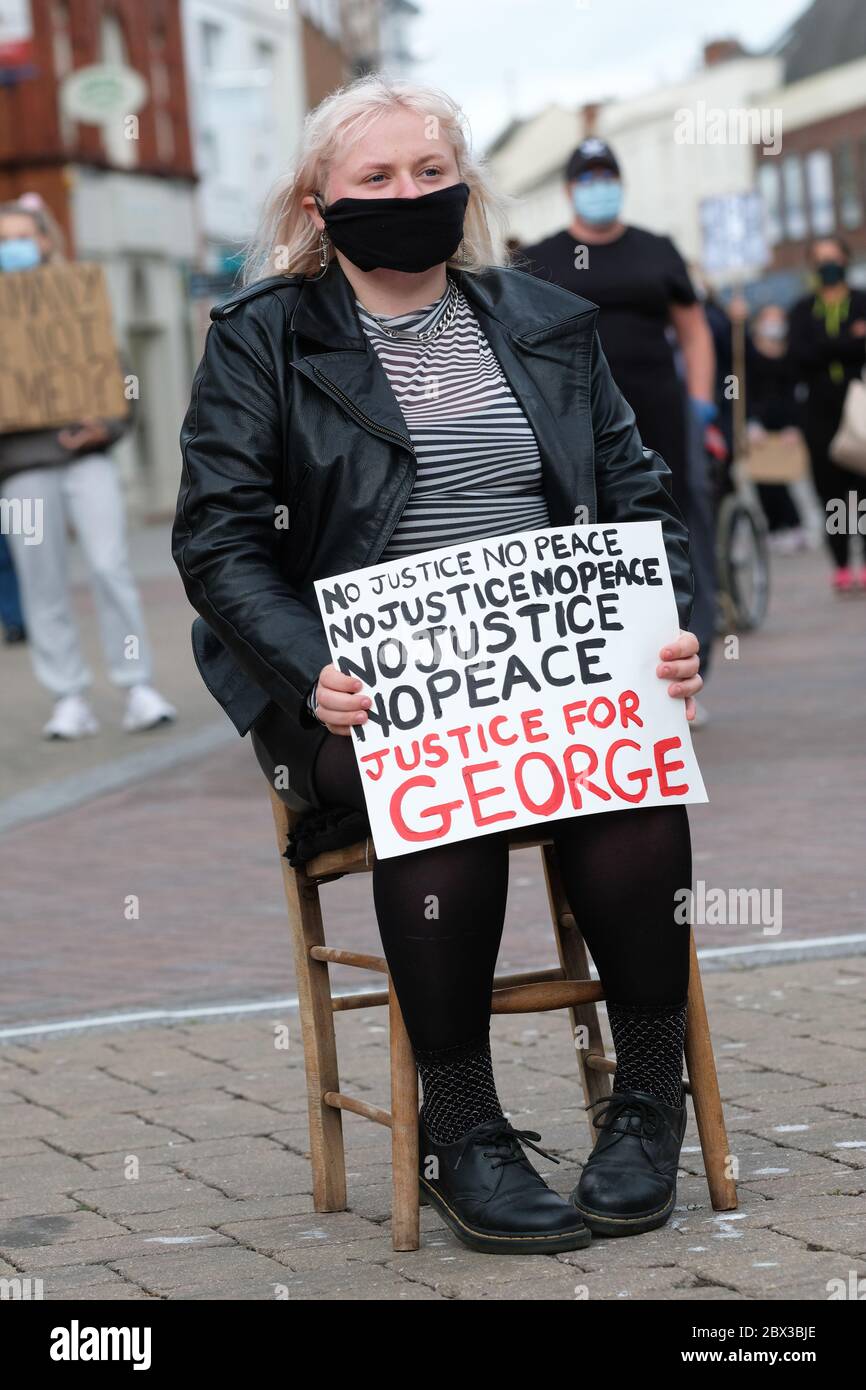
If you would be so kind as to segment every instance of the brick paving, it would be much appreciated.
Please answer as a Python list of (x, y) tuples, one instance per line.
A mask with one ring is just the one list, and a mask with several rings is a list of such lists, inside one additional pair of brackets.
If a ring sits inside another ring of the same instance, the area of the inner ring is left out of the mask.
[[(715, 1215), (710, 1208), (693, 1120), (686, 1136), (676, 1212), (667, 1227), (642, 1237), (604, 1241), (566, 1255), (511, 1258), (473, 1254), (459, 1245), (430, 1208), (422, 1208), (422, 1248), (395, 1254), (390, 1243), (388, 1133), (354, 1116), (344, 1116), (349, 1182), (348, 1211), (316, 1215), (312, 1206), (302, 1056), (296, 1015), (121, 1029), (7, 1046), (0, 1051), (0, 1276), (41, 1279), (44, 1299), (392, 1300), (525, 1299), (827, 1300), (829, 1281), (866, 1277), (866, 1030), (863, 1026), (866, 956), (708, 974), (706, 983), (732, 1152), (739, 1166), (740, 1209)], [(588, 1132), (565, 1018), (496, 1018), (494, 1050), (501, 1094), (517, 1127), (535, 1129), (562, 1165), (536, 1160), (554, 1188), (569, 1192), (589, 1151)], [(382, 1012), (372, 1009), (338, 1017), (344, 1088), (375, 1104), (387, 1105), (385, 1037)], [(275, 1046), (275, 1027), (289, 1024), (289, 1050)]]

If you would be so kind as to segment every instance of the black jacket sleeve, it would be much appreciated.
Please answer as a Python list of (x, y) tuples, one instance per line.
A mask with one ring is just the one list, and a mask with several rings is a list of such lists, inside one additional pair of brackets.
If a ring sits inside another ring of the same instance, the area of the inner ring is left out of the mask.
[(171, 549), (191, 604), (231, 652), (239, 666), (281, 707), (307, 727), (317, 723), (306, 704), (307, 692), (331, 657), (320, 616), (283, 575), (280, 561), (291, 542), (291, 531), (280, 530), (277, 523), (284, 447), (281, 408), (272, 371), (228, 318), (212, 323), (181, 432), (182, 472)]
[(688, 529), (670, 491), (670, 469), (658, 453), (643, 446), (636, 424), (634, 412), (615, 384), (596, 331), (594, 339), (591, 378), (591, 405), (595, 450), (595, 472), (598, 520), (622, 522), (660, 520), (681, 627), (687, 629), (690, 621), (694, 595), (694, 578), (689, 555)]
[(809, 373), (817, 373), (835, 361), (854, 366), (862, 366), (866, 360), (866, 338), (850, 334), (850, 323), (863, 317), (863, 307), (856, 292), (852, 292), (851, 312), (838, 335), (832, 336), (827, 333), (824, 319), (813, 312), (814, 299), (802, 299), (792, 307), (789, 317), (789, 354), (797, 366)]

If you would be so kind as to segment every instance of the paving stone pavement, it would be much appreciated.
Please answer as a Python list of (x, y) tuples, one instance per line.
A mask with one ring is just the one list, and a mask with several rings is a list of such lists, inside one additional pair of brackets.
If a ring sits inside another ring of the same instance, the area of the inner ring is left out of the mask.
[[(314, 1214), (307, 1149), (305, 1083), (297, 1017), (253, 1017), (118, 1029), (10, 1044), (0, 1050), (0, 1278), (39, 1279), (46, 1300), (525, 1300), (827, 1300), (831, 1291), (866, 1275), (866, 1030), (862, 1025), (866, 956), (712, 973), (704, 977), (732, 1152), (739, 1169), (740, 1210), (712, 1213), (693, 1118), (685, 1140), (676, 1212), (667, 1227), (641, 1237), (604, 1241), (563, 1256), (501, 1257), (474, 1254), (459, 1245), (430, 1208), (422, 1208), (422, 1246), (417, 1252), (394, 1253), (390, 1241), (388, 1132), (349, 1114), (344, 1117), (350, 1208), (335, 1214)], [(568, 1193), (590, 1148), (568, 1028), (563, 1014), (494, 1019), (494, 1051), (500, 1092), (517, 1128), (537, 1129), (562, 1164), (536, 1160), (553, 1187)], [(344, 1090), (387, 1106), (384, 1015), (372, 1008), (337, 1018)]]

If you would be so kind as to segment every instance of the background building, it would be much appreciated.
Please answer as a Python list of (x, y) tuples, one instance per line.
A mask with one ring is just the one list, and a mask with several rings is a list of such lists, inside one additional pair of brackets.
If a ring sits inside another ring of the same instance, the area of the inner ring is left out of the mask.
[(226, 0), (184, 0), (183, 16), (195, 165), (199, 183), (201, 274), (193, 280), (199, 336), (205, 331), (210, 304), (226, 294), (237, 276), (246, 243), (253, 234), (266, 193), (293, 164), (305, 114), (337, 87), (362, 73), (387, 66), (382, 44), (387, 40), (394, 49), (394, 61), (407, 61), (405, 23), (415, 8), (405, 0)]
[(398, 74), (409, 67), (408, 27), (417, 10), (410, 0), (81, 0), (14, 0), (14, 31), (0, 54), (0, 200), (33, 190), (41, 194), (65, 231), (71, 256), (102, 262), (109, 280), (119, 340), (140, 391), (133, 432), (117, 449), (133, 509), (144, 516), (168, 515), (176, 505), (179, 430), (212, 303), (231, 290), (269, 188), (292, 165), (305, 114), (335, 87), (363, 72), (383, 68)]
[[(522, 242), (534, 241), (566, 225), (571, 215), (562, 174), (569, 155), (580, 140), (592, 132), (611, 142), (622, 165), (625, 187), (625, 220), (671, 235), (688, 261), (701, 259), (701, 204), (704, 199), (757, 190), (763, 196), (769, 257), (763, 287), (766, 293), (791, 298), (801, 287), (807, 242), (812, 236), (838, 230), (853, 247), (853, 281), (866, 281), (866, 10), (861, 0), (816, 0), (766, 53), (746, 53), (734, 38), (706, 43), (700, 67), (691, 78), (636, 97), (585, 107), (550, 106), (531, 117), (512, 120), (487, 150), (495, 181), (516, 199), (511, 218), (513, 234)], [(674, 136), (684, 112), (705, 123), (714, 113), (723, 113), (733, 131), (738, 118), (763, 117), (782, 138), (775, 152), (765, 154), (761, 143), (745, 138), (679, 140)]]
[[(136, 506), (146, 513), (164, 511), (175, 502), (177, 485), (177, 424), (187, 398), (192, 352), (185, 283), (196, 255), (194, 171), (188, 126), (186, 89), (178, 0), (112, 0), (31, 0), (28, 15), (31, 31), (31, 64), (19, 77), (0, 87), (0, 198), (10, 198), (31, 190), (41, 194), (65, 230), (71, 255), (102, 263), (109, 281), (120, 340), (131, 371), (139, 378), (140, 395), (133, 433), (117, 450)], [(119, 101), (98, 112), (99, 93), (85, 93), (81, 100), (95, 102), (89, 120), (76, 119), (63, 100), (71, 73), (103, 63), (103, 92), (116, 82)]]
[(774, 282), (784, 289), (796, 280), (809, 238), (836, 232), (850, 245), (854, 260), (853, 281), (866, 285), (866, 6), (859, 0), (817, 0), (781, 38), (774, 49), (784, 66), (780, 90), (767, 94), (766, 100), (784, 108), (784, 145), (781, 160), (756, 160), (756, 180), (765, 202)]
[[(278, 9), (271, 0), (186, 0), (182, 7), (194, 157), (199, 183), (200, 269), (211, 275), (213, 295), (229, 289), (238, 269), (239, 253), (252, 232), (264, 197), (275, 180), (292, 161), (307, 105), (305, 57), (315, 47), (314, 28), (295, 3)], [(324, 46), (330, 41), (324, 32), (318, 36)]]

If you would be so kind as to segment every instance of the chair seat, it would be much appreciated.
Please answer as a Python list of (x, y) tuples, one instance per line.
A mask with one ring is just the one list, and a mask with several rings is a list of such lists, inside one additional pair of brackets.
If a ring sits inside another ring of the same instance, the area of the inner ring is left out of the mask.
[[(346, 874), (369, 871), (375, 861), (375, 849), (372, 837), (367, 838), (337, 850), (325, 851), (307, 862), (303, 869), (307, 877), (319, 880), (338, 877)], [(509, 849), (540, 847), (553, 843), (551, 834), (536, 826), (531, 825), (517, 828), (507, 832)]]

